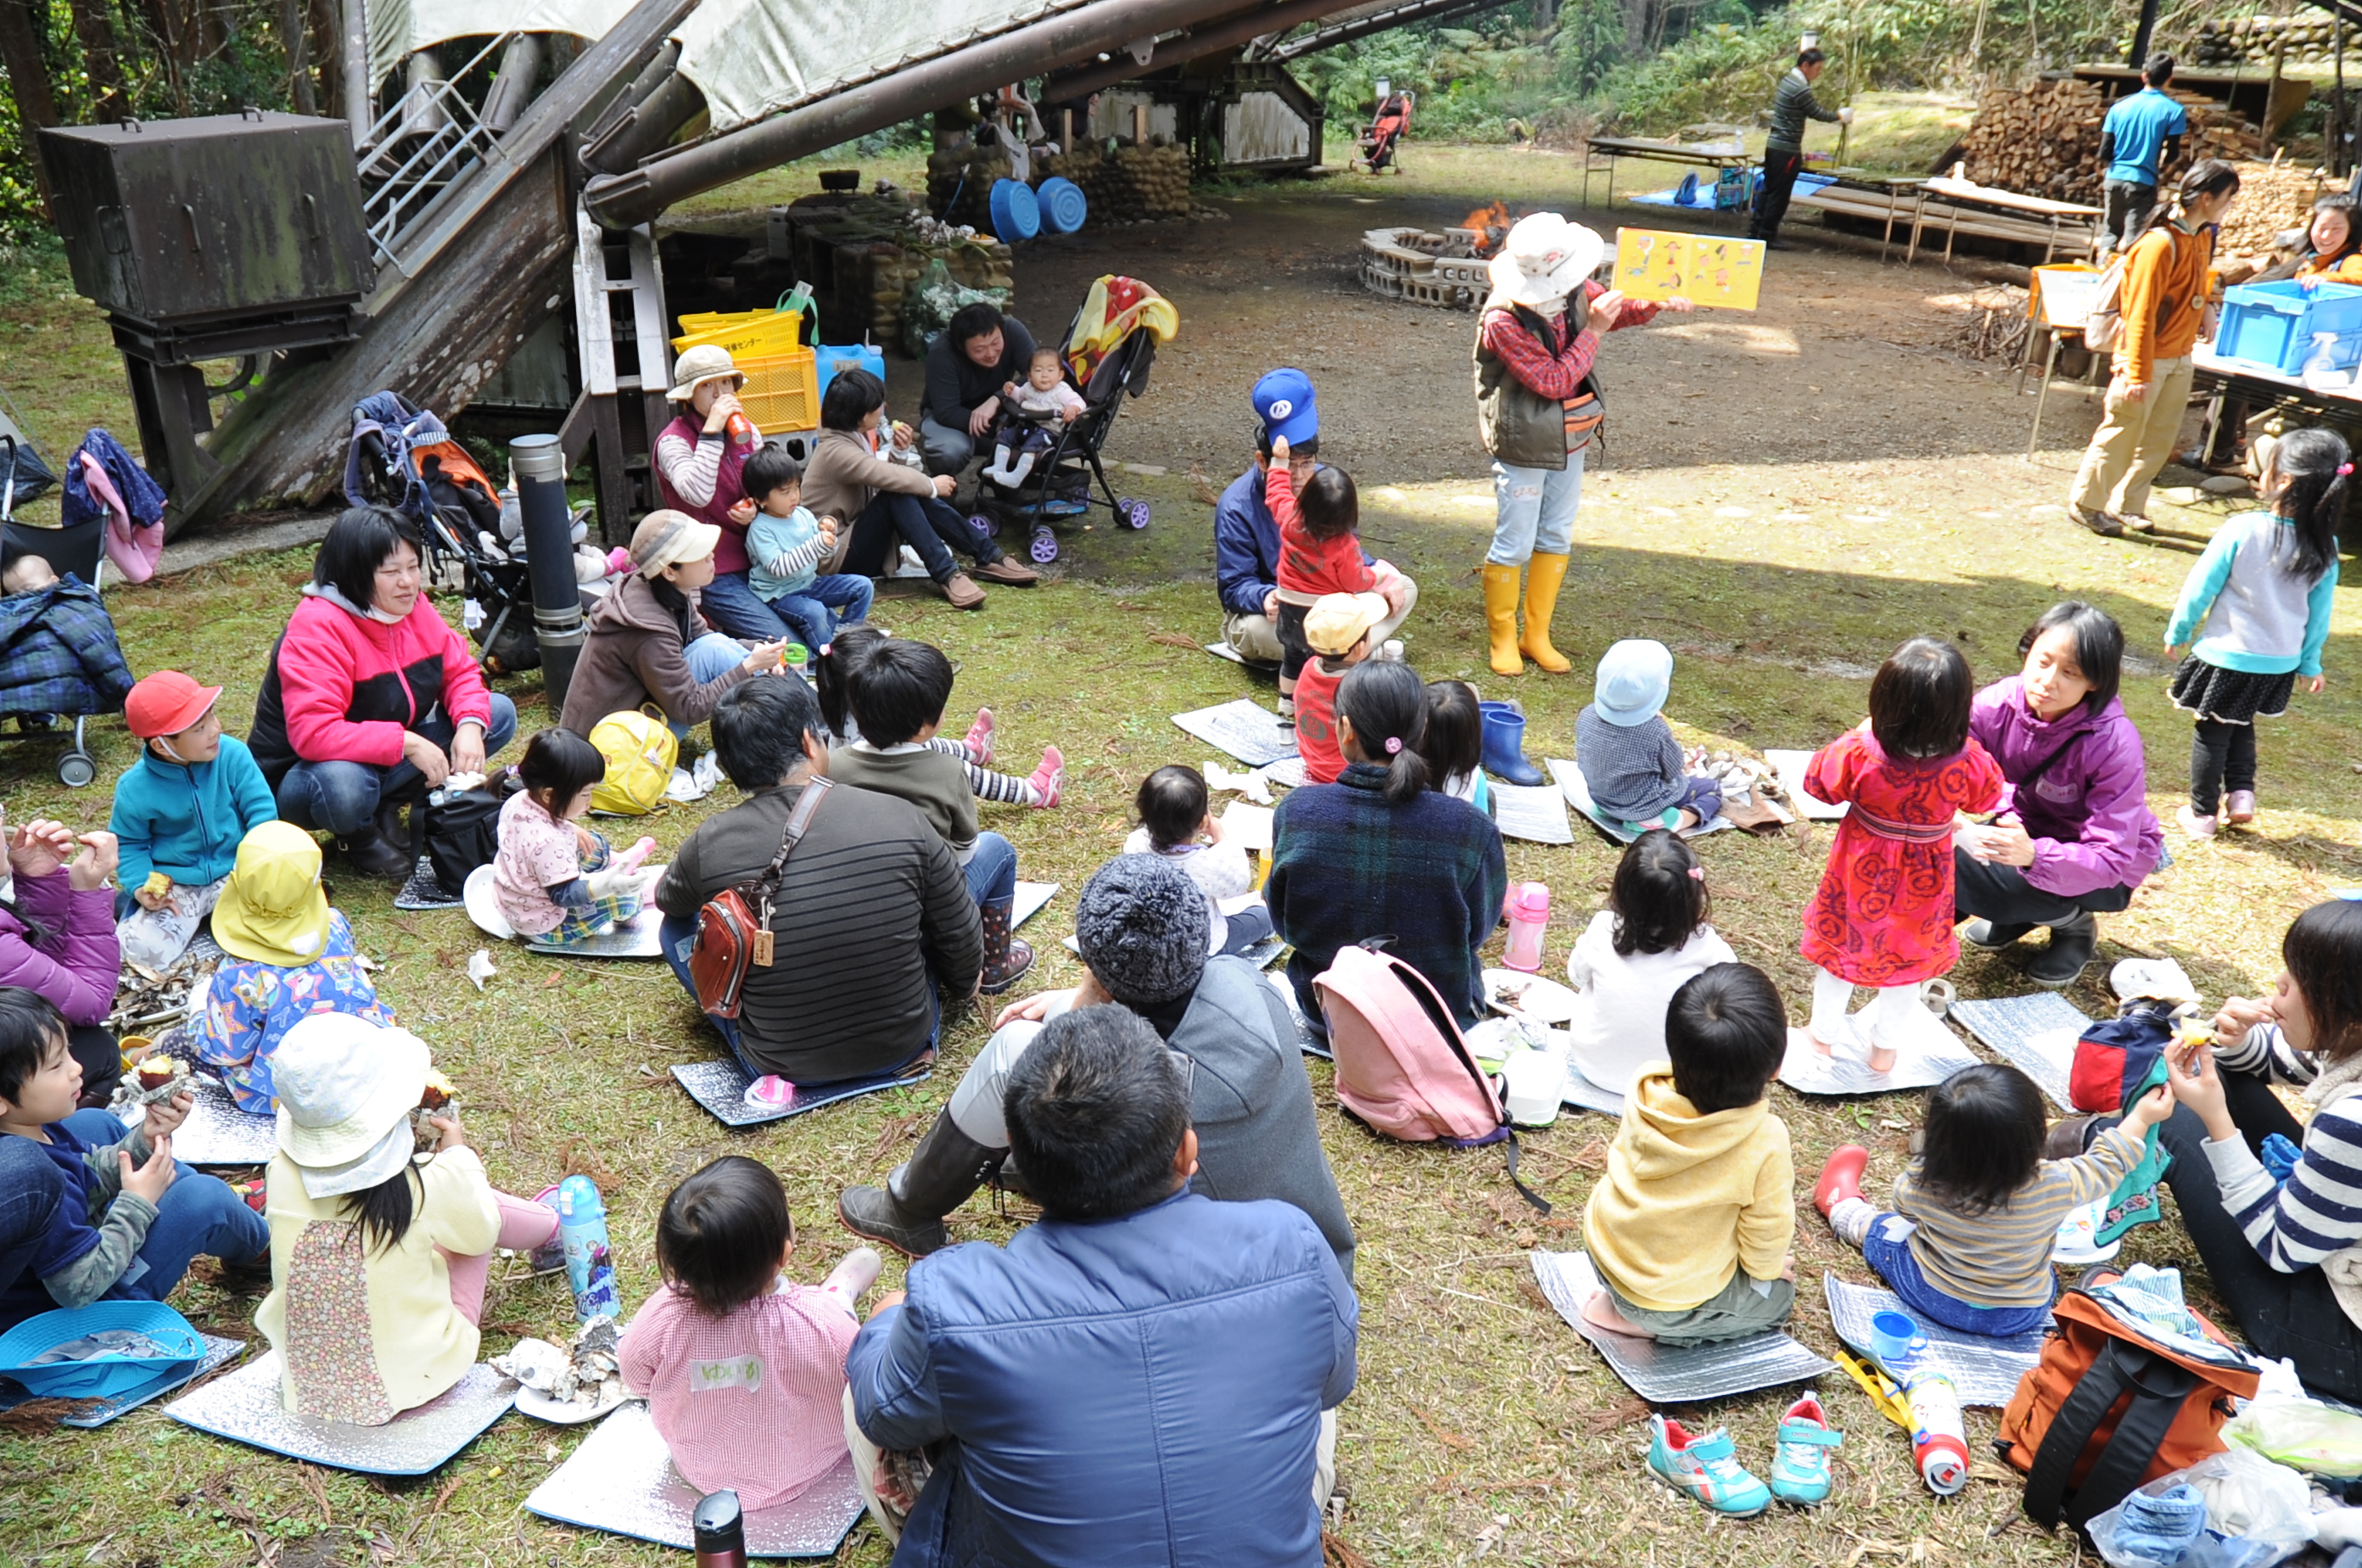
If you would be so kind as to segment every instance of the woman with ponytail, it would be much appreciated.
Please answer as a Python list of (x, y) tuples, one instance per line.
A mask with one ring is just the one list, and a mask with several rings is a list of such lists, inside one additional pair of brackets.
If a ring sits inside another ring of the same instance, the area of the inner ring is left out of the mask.
[(2238, 514), (2224, 524), (2190, 573), (2166, 634), (2167, 655), (2189, 644), (2169, 690), (2175, 705), (2196, 715), (2190, 801), (2179, 812), (2180, 824), (2194, 837), (2213, 837), (2220, 821), (2240, 825), (2256, 814), (2256, 720), (2283, 714), (2300, 675), (2312, 694), (2324, 688), (2322, 662), (2338, 571), (2338, 534), (2353, 482), (2354, 466), (2345, 439), (2324, 428), (2302, 428), (2279, 439), (2264, 460), (2258, 491), (2272, 509)]
[(1441, 791), (1420, 751), (1429, 712), (1427, 689), (1417, 674), (1403, 663), (1373, 661), (1352, 667), (1337, 689), (1335, 734), (1346, 767), (1336, 782), (1298, 788), (1278, 806), (1266, 900), (1275, 928), (1294, 948), (1287, 970), (1305, 1015), (1320, 1032), (1321, 1009), (1312, 984), (1340, 949), (1372, 937), (1390, 937), (1389, 949), (1432, 982), (1463, 1030), (1484, 1015), (1479, 950), (1501, 920), (1507, 882), (1502, 838), (1493, 822), (1465, 801)]
[(2171, 204), (2159, 203), (2125, 252), (2119, 300), (2122, 327), (2101, 422), (2082, 459), (2070, 501), (2070, 517), (2094, 532), (2110, 536), (2149, 528), (2146, 512), (2151, 483), (2170, 455), (2191, 393), (2193, 375), (2192, 348), (2207, 320), (2207, 281), (2214, 247), (2214, 231), (2235, 202), (2241, 182), (2235, 168), (2220, 160), (2202, 160), (2184, 172)]

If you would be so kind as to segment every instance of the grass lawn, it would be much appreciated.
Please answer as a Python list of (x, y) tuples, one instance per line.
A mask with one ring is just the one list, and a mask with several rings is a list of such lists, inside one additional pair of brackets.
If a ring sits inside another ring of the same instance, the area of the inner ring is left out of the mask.
[[(1491, 530), (1490, 488), (1467, 453), (1465, 316), (1379, 313), (1425, 366), (1385, 390), (1417, 428), (1340, 458), (1362, 474), (1364, 536), (1423, 582), (1408, 657), (1427, 676), (1463, 675), (1529, 707), (1530, 756), (1564, 755), (1599, 652), (1619, 635), (1659, 636), (1679, 657), (1669, 714), (1684, 741), (1745, 748), (1816, 745), (1859, 720), (1871, 668), (1909, 634), (1953, 635), (1986, 680), (2013, 669), (2018, 633), (2053, 598), (2088, 597), (2124, 619), (2136, 651), (2124, 697), (2147, 738), (2152, 807), (2169, 818), (2186, 767), (2187, 723), (2168, 706), (2157, 642), (2191, 556), (2229, 507), (2159, 503), (2158, 541), (2097, 541), (2056, 509), (2091, 417), (2054, 397), (2047, 448), (2024, 460), (2025, 415), (2002, 375), (1925, 348), (1959, 282), (1804, 248), (1757, 319), (1661, 324), (1602, 358), (1619, 432), (1590, 480), (1557, 631), (1578, 673), (1500, 682), (1486, 672), (1473, 571)], [(2019, 1487), (1987, 1458), (1962, 1496), (1938, 1502), (1918, 1482), (1904, 1438), (1840, 1379), (1821, 1390), (1847, 1435), (1829, 1506), (1728, 1527), (1653, 1485), (1639, 1464), (1646, 1411), (1537, 1296), (1527, 1251), (1571, 1247), (1612, 1125), (1581, 1114), (1525, 1137), (1525, 1172), (1557, 1207), (1544, 1221), (1517, 1199), (1499, 1155), (1385, 1143), (1335, 1113), (1327, 1068), (1311, 1064), (1328, 1153), (1361, 1236), (1362, 1365), (1339, 1445), (1344, 1540), (1374, 1563), (2060, 1562), (2075, 1553), (2015, 1519)], [(961, 669), (953, 722), (986, 701), (1001, 716), (1000, 753), (1021, 769), (1054, 740), (1070, 758), (1065, 806), (988, 813), (1060, 895), (1030, 927), (1043, 987), (1078, 977), (1062, 946), (1080, 882), (1120, 845), (1136, 781), (1160, 762), (1209, 757), (1167, 715), (1270, 686), (1195, 649), (1214, 634), (1207, 489), (1236, 469), (1189, 474), (1185, 429), (1244, 399), (1233, 359), (1295, 348), (1294, 324), (1365, 312), (1343, 249), (1282, 293), (1250, 296), (1152, 231), (1102, 246), (1152, 248), (1187, 322), (1120, 455), (1156, 469), (1123, 480), (1158, 508), (1147, 533), (1076, 535), (1058, 581), (963, 617), (932, 598), (884, 598), (877, 620), (944, 646)], [(720, 1152), (751, 1153), (779, 1170), (803, 1226), (797, 1275), (816, 1281), (852, 1243), (832, 1218), (840, 1187), (881, 1177), (933, 1114), (986, 1034), (979, 1014), (954, 1015), (934, 1079), (744, 1135), (713, 1125), (664, 1075), (719, 1049), (666, 972), (503, 954), (480, 993), (461, 977), (481, 938), (459, 912), (407, 914), (331, 864), (330, 877), (403, 1022), (433, 1043), (496, 1183), (524, 1194), (572, 1169), (602, 1181), (628, 1304), (653, 1287), (652, 1220), (672, 1183)], [(316, 1474), (188, 1431), (150, 1408), (95, 1432), (0, 1433), (0, 1562), (608, 1564), (679, 1562), (654, 1547), (546, 1526), (521, 1503), (582, 1434), (509, 1416), (442, 1472), (407, 1483)], [(2211, 845), (2172, 840), (2178, 864), (2103, 925), (2103, 956), (2175, 955), (2211, 999), (2269, 987), (2287, 920), (2362, 873), (2356, 825), (2357, 601), (2339, 593), (2326, 691), (2264, 732), (2261, 821)], [(308, 573), (307, 555), (251, 557), (109, 596), (135, 668), (176, 665), (228, 686), (225, 715), (249, 712), (260, 662)], [(1400, 182), (1353, 176), (1221, 197), (1234, 222), (1199, 232), (1199, 252), (1259, 248), (1291, 220), (1345, 235), (1380, 220), (1374, 202), (1425, 213), (1464, 199), (1572, 200), (1570, 160), (1418, 146)], [(1717, 836), (1703, 846), (1717, 928), (1802, 1010), (1810, 992), (1796, 920), (1829, 846), (1825, 830)], [(1901, 1167), (1919, 1099), (1813, 1102), (1774, 1088), (1797, 1154), (1799, 1337), (1831, 1351), (1821, 1275), (1869, 1276), (1809, 1210), (1810, 1178), (1838, 1143), (1869, 1143), (1877, 1189)], [(0, 317), (36, 354), (10, 353), (11, 390), (55, 452), (121, 385), (90, 315), (19, 297)], [(1616, 852), (1588, 834), (1565, 848), (1510, 844), (1511, 875), (1551, 886), (1550, 973), (1604, 898)], [(105, 795), (59, 789), (42, 746), (0, 750), (0, 789), (11, 814), (99, 823)], [(564, 1286), (496, 1270), (485, 1313), (487, 1352), (571, 1324)], [(1681, 1411), (1683, 1419), (1727, 1423), (1760, 1474), (1784, 1393)], [(255, 1304), (193, 1281), (174, 1300), (200, 1327), (244, 1335)], [(2030, 990), (2005, 958), (1974, 955), (1954, 975), (1966, 997)], [(1368, 379), (1339, 362), (1322, 382), (1330, 419), (1359, 420)], [(961, 1240), (1003, 1239), (1021, 1220), (976, 1199), (953, 1220)], [(2173, 1222), (2137, 1234), (2130, 1257), (2187, 1262), (2188, 1243)], [(647, 820), (667, 847), (732, 795)], [(132, 755), (118, 722), (93, 725), (104, 779)], [(1257, 312), (1262, 346), (1226, 340), (1223, 298)], [(511, 684), (527, 731), (548, 721), (532, 677)], [(874, 1565), (888, 1554), (865, 1525), (841, 1560)], [(2088, 1013), (2106, 1005), (2090, 982), (2068, 994)], [(1870, 299), (1922, 329), (1866, 319)], [(1995, 1413), (1969, 1418), (1981, 1454)]]

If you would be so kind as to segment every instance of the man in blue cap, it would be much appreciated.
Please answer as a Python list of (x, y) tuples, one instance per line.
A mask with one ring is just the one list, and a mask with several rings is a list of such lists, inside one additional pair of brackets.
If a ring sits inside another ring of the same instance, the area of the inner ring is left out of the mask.
[(1287, 464), (1298, 491), (1319, 466), (1317, 394), (1309, 378), (1298, 370), (1285, 368), (1268, 371), (1254, 385), (1250, 398), (1258, 421), (1255, 460), (1221, 495), (1214, 513), (1217, 587), (1225, 615), (1223, 634), (1225, 644), (1250, 664), (1277, 667), (1285, 655), (1277, 630), (1279, 527), (1265, 501), (1265, 483), (1275, 439), (1284, 438), (1288, 446)]

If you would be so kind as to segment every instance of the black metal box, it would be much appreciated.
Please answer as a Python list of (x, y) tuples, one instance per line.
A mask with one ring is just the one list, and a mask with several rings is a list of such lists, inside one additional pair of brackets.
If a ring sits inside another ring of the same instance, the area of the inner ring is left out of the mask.
[(241, 115), (43, 129), (39, 138), (77, 290), (118, 316), (174, 337), (179, 329), (226, 325), (234, 318), (343, 315), (313, 308), (356, 303), (375, 282), (347, 122), (249, 109)]

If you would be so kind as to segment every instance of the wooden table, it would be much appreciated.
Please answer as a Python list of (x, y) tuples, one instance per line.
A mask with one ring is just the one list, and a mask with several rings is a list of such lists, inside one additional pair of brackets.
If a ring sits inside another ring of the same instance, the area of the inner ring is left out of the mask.
[(1615, 199), (1615, 164), (1620, 157), (1711, 168), (1718, 173), (1725, 169), (1750, 169), (1757, 160), (1740, 144), (1728, 143), (1690, 144), (1642, 138), (1602, 136), (1590, 138), (1585, 146), (1584, 205), (1590, 206), (1591, 175), (1604, 161), (1609, 185), (1607, 204), (1611, 208)]
[(2230, 463), (2236, 456), (2235, 444), (2224, 425), (2224, 410), (2234, 396), (2245, 403), (2248, 415), (2268, 409), (2281, 409), (2304, 414), (2314, 420), (2349, 426), (2362, 425), (2362, 387), (2348, 394), (2315, 391), (2297, 378), (2262, 369), (2249, 362), (2219, 358), (2202, 342), (2193, 349), (2193, 393), (2208, 394), (2208, 404), (2198, 449), (2209, 466)]
[(2058, 248), (2061, 221), (2070, 218), (2082, 220), (2087, 245), (2096, 221), (2103, 215), (2101, 208), (2017, 193), (1947, 177), (1932, 177), (1918, 182), (1907, 261), (1915, 260), (1929, 195), (1939, 197), (1948, 233), (1945, 260), (1948, 266), (1964, 209), (1982, 209), (2009, 217), (2046, 225), (2047, 234), (2044, 261), (2047, 265)]

